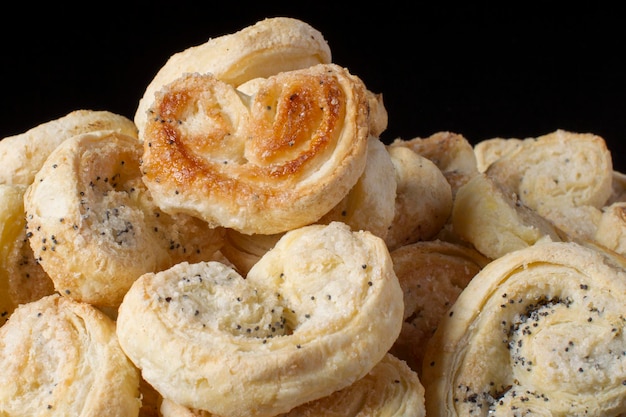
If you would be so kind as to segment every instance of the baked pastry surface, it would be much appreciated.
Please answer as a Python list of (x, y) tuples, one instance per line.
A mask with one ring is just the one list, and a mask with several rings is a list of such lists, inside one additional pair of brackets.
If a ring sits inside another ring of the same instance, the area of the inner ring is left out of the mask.
[(285, 72), (265, 79), (253, 96), (242, 95), (231, 86), (211, 75), (189, 74), (178, 79), (160, 91), (146, 126), (142, 167), (143, 179), (159, 207), (169, 213), (186, 213), (203, 219), (213, 226), (229, 227), (244, 233), (274, 234), (313, 223), (339, 203), (356, 183), (365, 169), (368, 137), (368, 106), (366, 90), (362, 80), (335, 64), (321, 64), (304, 69)]
[(49, 154), (61, 143), (72, 136), (98, 130), (113, 130), (136, 138), (138, 134), (135, 124), (126, 117), (107, 111), (80, 109), (71, 112), (59, 118), (43, 123), (17, 135), (3, 138), (0, 142), (0, 184), (29, 185)]
[(427, 416), (549, 415), (573, 415), (615, 416), (626, 411), (626, 337), (623, 330), (626, 313), (623, 300), (626, 295), (625, 260), (576, 243), (546, 242), (506, 254), (488, 264), (473, 278), (441, 321), (427, 348), (423, 368)]
[[(280, 414), (275, 417), (356, 417), (377, 416), (400, 417), (425, 417), (424, 394), (424, 389), (416, 373), (411, 370), (406, 363), (388, 353), (368, 374), (351, 385), (324, 398), (301, 405), (286, 413)], [(200, 410), (192, 410), (165, 399), (160, 409), (162, 417), (213, 417), (211, 413)]]
[(144, 378), (165, 397), (187, 408), (205, 410), (217, 415), (240, 416), (274, 416), (347, 387), (367, 374), (385, 355), (400, 332), (403, 309), (402, 293), (387, 250), (382, 240), (368, 232), (353, 232), (344, 224), (335, 222), (328, 225), (313, 225), (287, 232), (270, 251), (256, 263), (245, 278), (226, 265), (216, 262), (191, 264), (182, 263), (160, 273), (144, 275), (134, 283), (121, 304), (117, 324), (117, 332), (122, 348), (141, 371)]
[(54, 283), (36, 260), (27, 238), (25, 224), (23, 198), (26, 186), (16, 185), (0, 184), (0, 327), (4, 324), (18, 305), (39, 299), (54, 292)]
[(0, 328), (0, 415), (13, 417), (22, 416), (101, 416), (105, 417), (138, 416), (141, 403), (139, 395), (139, 373), (120, 348), (115, 332), (115, 322), (91, 305), (77, 302), (69, 298), (54, 294), (18, 307), (5, 325)]
[(399, 247), (391, 252), (394, 268), (404, 294), (404, 320), (401, 332), (390, 351), (395, 356), (405, 361), (416, 372), (421, 375), (424, 354), (428, 341), (435, 331), (440, 319), (451, 306), (469, 282), (490, 260), (472, 247), (439, 240), (417, 242)]
[(117, 307), (133, 281), (144, 273), (165, 269), (182, 260), (196, 261), (209, 258), (222, 244), (222, 232), (193, 217), (183, 215), (171, 216), (164, 213), (156, 206), (141, 179), (139, 164), (143, 147), (136, 138), (113, 131), (96, 131), (75, 136), (66, 140), (52, 152), (37, 175), (35, 182), (24, 193), (24, 205), (30, 245), (37, 260), (54, 283), (56, 290), (77, 300), (103, 307)]

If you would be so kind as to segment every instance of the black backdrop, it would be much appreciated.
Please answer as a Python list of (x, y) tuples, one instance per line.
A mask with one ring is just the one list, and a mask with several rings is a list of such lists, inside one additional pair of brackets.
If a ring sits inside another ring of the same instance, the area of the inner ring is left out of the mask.
[(372, 91), (382, 93), (389, 115), (389, 126), (382, 139), (422, 137), (444, 130), (460, 133), (473, 143), (491, 137), (534, 137), (560, 129), (598, 134), (606, 139), (617, 169), (626, 171), (626, 85), (624, 64), (626, 33), (623, 13), (595, 1), (554, 10), (543, 6), (480, 5), (412, 2), (343, 3), (301, 2), (257, 2), (252, 5), (241, 2), (182, 2), (135, 4), (95, 3), (80, 9), (53, 5), (16, 4), (13, 14), (3, 13), (1, 29), (2, 93), (0, 100), (0, 138), (18, 133), (79, 108), (109, 110), (131, 118), (148, 82), (170, 55), (211, 38), (238, 30), (266, 17), (282, 15), (301, 18), (322, 32), (330, 45), (334, 61), (360, 76)]

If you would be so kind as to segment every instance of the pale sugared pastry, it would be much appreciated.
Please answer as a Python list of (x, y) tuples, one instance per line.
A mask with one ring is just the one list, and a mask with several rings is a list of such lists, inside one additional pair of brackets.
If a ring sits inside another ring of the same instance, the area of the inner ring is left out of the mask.
[(390, 255), (383, 241), (369, 232), (352, 232), (346, 224), (336, 222), (329, 225), (312, 225), (287, 232), (270, 251), (257, 262), (245, 278), (229, 267), (218, 262), (182, 263), (158, 274), (146, 274), (136, 281), (126, 295), (119, 309), (117, 332), (122, 348), (141, 371), (144, 378), (165, 397), (187, 408), (203, 410), (222, 416), (274, 416), (347, 387), (367, 374), (385, 355), (400, 332), (403, 310), (402, 290), (395, 275)]
[(54, 293), (54, 285), (50, 278), (36, 261), (26, 236), (24, 212), (23, 197), (26, 186), (20, 185), (14, 185), (0, 184), (0, 326), (2, 326), (19, 304), (34, 301), (46, 295)]
[(442, 172), (450, 184), (453, 197), (456, 193), (456, 190), (465, 183), (478, 172), (477, 163), (473, 148), (469, 141), (462, 135), (446, 131), (442, 131), (425, 138), (418, 137), (408, 140), (397, 139), (389, 146), (402, 146), (410, 148), (421, 156), (426, 158), (433, 162)]
[(367, 158), (365, 170), (355, 185), (338, 204), (317, 222), (327, 224), (333, 221), (340, 221), (349, 225), (354, 230), (367, 230), (379, 237), (385, 238), (396, 214), (396, 193), (397, 185), (395, 168), (390, 155), (382, 141), (376, 137), (370, 136), (368, 142)]
[(501, 187), (490, 177), (482, 173), (472, 178), (469, 182), (458, 190), (453, 207), (451, 221), (454, 232), (464, 240), (471, 243), (476, 249), (489, 258), (495, 259), (509, 252), (530, 246), (543, 239), (547, 239), (557, 241), (561, 240), (557, 231), (551, 223), (520, 202), (515, 194), (509, 192)]
[[(276, 417), (373, 417), (377, 416), (394, 417), (425, 417), (424, 394), (424, 389), (416, 373), (410, 369), (406, 363), (388, 353), (368, 374), (348, 387), (334, 393), (326, 397), (301, 405), (286, 413), (277, 415)], [(211, 413), (199, 410), (191, 410), (166, 399), (163, 402), (160, 410), (163, 417), (215, 417)]]
[(485, 172), (491, 163), (497, 160), (503, 155), (519, 146), (522, 142), (522, 139), (514, 138), (510, 138), (494, 137), (496, 138), (485, 139), (480, 141), (473, 146), (478, 170), (480, 172)]
[(60, 118), (43, 123), (20, 134), (3, 138), (0, 142), (0, 184), (29, 185), (49, 154), (63, 141), (75, 135), (98, 130), (114, 130), (137, 138), (137, 129), (133, 122), (125, 117), (108, 111), (76, 110)]
[(139, 165), (143, 147), (136, 138), (111, 131), (99, 131), (72, 137), (63, 142), (51, 153), (24, 196), (24, 204), (30, 244), (36, 258), (53, 281), (58, 291), (75, 299), (101, 306), (116, 307), (134, 280), (144, 273), (165, 269), (182, 260), (196, 261), (206, 259), (220, 247), (223, 238), (220, 229), (211, 229), (204, 221), (185, 215), (170, 216), (158, 209), (142, 181)]
[(612, 194), (613, 171), (611, 155), (603, 138), (596, 135), (558, 130), (552, 133), (535, 138), (525, 139), (514, 148), (490, 164), (485, 173), (511, 192), (515, 192), (525, 205), (543, 215), (551, 207), (580, 206), (588, 205), (598, 208), (603, 207)]
[(304, 68), (318, 64), (331, 63), (331, 52), (329, 46), (321, 33), (303, 21), (287, 17), (275, 17), (262, 20), (236, 32), (213, 38), (202, 44), (190, 47), (171, 56), (159, 70), (147, 87), (138, 105), (134, 120), (141, 133), (144, 129), (149, 109), (154, 101), (156, 92), (186, 73), (213, 73), (218, 79), (235, 86), (256, 78), (264, 78), (281, 72)]
[(395, 170), (396, 186), (395, 213), (394, 218), (385, 237), (385, 241), (390, 250), (421, 240), (428, 240), (438, 233), (448, 220), (451, 213), (453, 202), (451, 187), (441, 170), (430, 160), (420, 155), (408, 147), (400, 146), (388, 146), (387, 149), (390, 155)]
[(454, 302), (459, 294), (477, 272), (478, 273), (490, 260), (472, 248), (449, 242), (434, 240), (418, 242), (400, 247), (391, 252), (394, 269), (404, 293), (404, 320), (401, 333), (391, 349), (390, 352), (407, 363), (419, 375), (421, 371), (424, 353), (426, 344), (434, 332), (440, 319)]
[(315, 222), (339, 203), (356, 183), (365, 169), (368, 138), (368, 105), (364, 83), (343, 68), (333, 64), (321, 64), (305, 69), (286, 72), (267, 78), (253, 96), (245, 96), (210, 74), (189, 74), (178, 79), (159, 92), (144, 133), (143, 178), (156, 202), (164, 211), (186, 213), (203, 219), (212, 225), (232, 228), (243, 233), (275, 234)]
[(507, 254), (491, 262), (476, 275), (459, 296), (450, 310), (443, 316), (435, 333), (428, 343), (421, 380), (425, 387), (426, 408), (428, 417), (447, 416), (616, 416), (626, 411), (626, 336), (623, 330), (626, 317), (626, 271), (602, 252), (573, 243), (545, 242)]
[(139, 393), (140, 378), (139, 373), (120, 348), (115, 332), (115, 323), (100, 311), (90, 305), (55, 294), (19, 306), (4, 326), (0, 328), (0, 415), (8, 417), (59, 416), (99, 416), (103, 417), (138, 416), (141, 403)]

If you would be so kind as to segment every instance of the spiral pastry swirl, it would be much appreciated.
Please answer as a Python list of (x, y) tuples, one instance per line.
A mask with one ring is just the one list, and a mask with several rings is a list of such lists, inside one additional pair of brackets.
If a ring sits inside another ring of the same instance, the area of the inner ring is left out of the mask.
[(623, 258), (572, 242), (544, 242), (509, 253), (485, 266), (469, 283), (443, 318), (428, 344), (423, 366), (423, 382), (425, 386), (427, 416), (469, 416), (576, 415), (615, 416), (626, 411), (626, 335), (623, 329), (626, 316), (623, 298), (626, 293), (626, 275)]
[(244, 233), (275, 234), (313, 223), (337, 205), (357, 182), (364, 170), (367, 156), (368, 126), (368, 101), (364, 83), (343, 68), (333, 64), (321, 64), (305, 69), (286, 72), (267, 78), (250, 97), (209, 74), (187, 74), (167, 86), (158, 94), (146, 127), (142, 168), (144, 180), (159, 207), (170, 213), (186, 213), (203, 219), (211, 225), (229, 227)]

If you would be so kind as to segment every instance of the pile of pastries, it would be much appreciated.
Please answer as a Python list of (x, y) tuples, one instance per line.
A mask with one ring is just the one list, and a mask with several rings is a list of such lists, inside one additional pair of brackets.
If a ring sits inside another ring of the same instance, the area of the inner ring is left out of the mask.
[(81, 109), (0, 141), (0, 405), (0, 416), (74, 415), (79, 416), (356, 416), (619, 415), (626, 412), (626, 176), (615, 170), (605, 140), (594, 134), (559, 130), (533, 138), (489, 138), (472, 144), (461, 134), (449, 132), (382, 142), (388, 119), (382, 93), (370, 91), (355, 70), (334, 64), (328, 43), (319, 31), (299, 19), (274, 17), (171, 55), (146, 88), (133, 120), (106, 110)]

